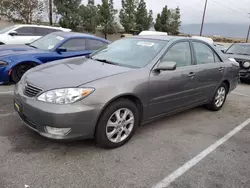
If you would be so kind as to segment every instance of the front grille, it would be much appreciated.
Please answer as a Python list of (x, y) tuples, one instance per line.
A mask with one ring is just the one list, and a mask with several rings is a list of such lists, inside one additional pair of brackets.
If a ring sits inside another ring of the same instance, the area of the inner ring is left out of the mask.
[(24, 94), (29, 97), (34, 97), (38, 95), (38, 94), (42, 92), (42, 89), (37, 87), (30, 84), (26, 84), (25, 88), (24, 89)]

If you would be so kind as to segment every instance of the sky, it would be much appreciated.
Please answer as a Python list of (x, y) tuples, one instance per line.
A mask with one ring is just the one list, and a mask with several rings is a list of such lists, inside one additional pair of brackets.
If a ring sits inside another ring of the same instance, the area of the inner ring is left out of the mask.
[[(250, 0), (208, 0), (207, 9), (205, 20), (205, 22), (210, 23), (221, 23), (219, 22), (228, 23), (250, 23), (250, 15), (246, 14), (250, 12)], [(166, 5), (170, 8), (175, 8), (179, 5), (181, 12), (181, 18), (182, 24), (200, 23), (201, 21), (205, 3), (205, 0), (144, 0), (147, 4), (147, 10), (152, 9), (154, 13), (154, 17), (156, 17), (157, 13), (160, 13), (163, 7)], [(121, 0), (114, 0), (114, 4), (115, 8), (119, 10), (121, 7)], [(95, 4), (100, 4), (102, 0), (95, 0)], [(88, 0), (83, 0), (83, 3), (86, 4)]]

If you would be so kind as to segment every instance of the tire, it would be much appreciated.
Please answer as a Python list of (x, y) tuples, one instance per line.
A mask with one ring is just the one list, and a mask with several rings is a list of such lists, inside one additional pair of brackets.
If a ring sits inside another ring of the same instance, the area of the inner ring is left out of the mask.
[(220, 110), (223, 106), (226, 100), (228, 92), (228, 86), (224, 83), (222, 83), (218, 88), (216, 91), (214, 96), (213, 97), (212, 102), (211, 102), (205, 106), (207, 107), (206, 108), (212, 111), (216, 111)]
[[(104, 111), (100, 117), (98, 122), (97, 125), (95, 133), (95, 140), (97, 144), (98, 145), (103, 148), (111, 149), (119, 147), (123, 145), (130, 140), (133, 135), (135, 132), (139, 124), (139, 113), (137, 108), (135, 104), (131, 101), (127, 99), (120, 99), (116, 101), (115, 101), (109, 105), (107, 107)], [(123, 118), (124, 115), (126, 110), (126, 118)], [(117, 117), (119, 113), (119, 120)], [(110, 135), (108, 138), (108, 134)], [(107, 125), (109, 124), (110, 126)]]
[(22, 63), (17, 65), (13, 68), (10, 78), (11, 76), (11, 81), (15, 83), (19, 82), (19, 81), (25, 72), (32, 68), (36, 66), (36, 64), (34, 63)]

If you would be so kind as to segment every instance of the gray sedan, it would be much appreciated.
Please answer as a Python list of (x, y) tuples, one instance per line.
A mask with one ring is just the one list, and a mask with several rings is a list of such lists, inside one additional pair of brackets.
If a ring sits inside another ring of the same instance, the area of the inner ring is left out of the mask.
[(221, 53), (205, 42), (196, 39), (165, 36), (135, 36), (121, 39), (97, 51), (88, 57), (80, 57), (57, 61), (39, 66), (29, 70), (15, 87), (14, 96), (14, 106), (24, 123), (31, 129), (46, 137), (54, 139), (85, 139), (94, 138), (99, 146), (107, 148), (115, 148), (123, 145), (132, 137), (139, 125), (163, 116), (172, 114), (198, 106), (204, 105), (209, 109), (215, 111), (221, 109), (229, 92), (236, 88), (239, 79), (238, 75), (239, 67), (236, 62), (229, 61)]

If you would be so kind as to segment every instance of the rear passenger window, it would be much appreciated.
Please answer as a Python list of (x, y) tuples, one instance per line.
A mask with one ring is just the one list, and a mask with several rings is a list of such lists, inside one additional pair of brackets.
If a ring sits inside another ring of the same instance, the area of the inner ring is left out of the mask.
[(203, 43), (197, 42), (193, 42), (193, 43), (195, 54), (197, 64), (204, 64), (217, 62), (221, 62), (220, 58), (217, 55), (209, 46)]
[(97, 50), (106, 45), (107, 44), (103, 42), (98, 40), (90, 39), (86, 39), (86, 46), (87, 50)]
[(53, 32), (61, 31), (62, 30), (47, 28), (42, 28), (38, 27), (37, 26), (36, 31), (37, 36), (44, 36)]
[(21, 27), (15, 30), (16, 31), (18, 36), (35, 36), (36, 30), (36, 28), (34, 27)]
[(179, 42), (181, 43), (174, 44), (166, 54), (161, 61), (171, 61), (176, 62), (178, 68), (179, 67), (188, 66), (192, 64), (191, 61), (191, 51), (190, 47), (189, 42)]
[(67, 41), (63, 44), (62, 44), (61, 48), (65, 48), (68, 52), (78, 51), (82, 51), (86, 50), (86, 40), (84, 39), (79, 39), (75, 38), (77, 39), (71, 39)]

